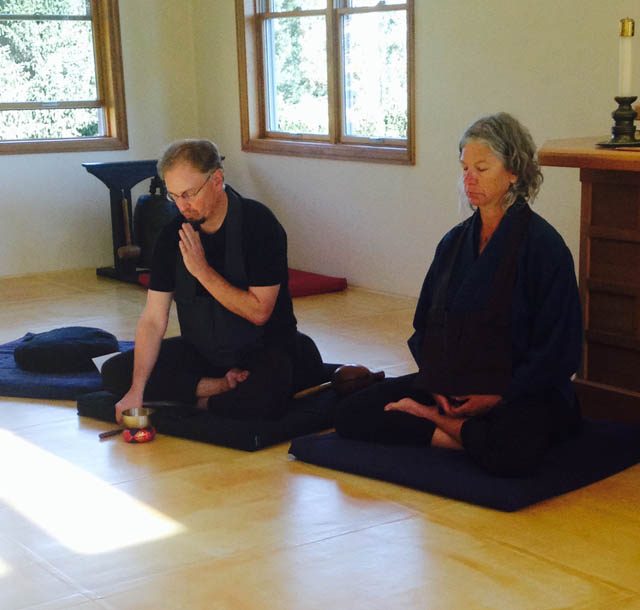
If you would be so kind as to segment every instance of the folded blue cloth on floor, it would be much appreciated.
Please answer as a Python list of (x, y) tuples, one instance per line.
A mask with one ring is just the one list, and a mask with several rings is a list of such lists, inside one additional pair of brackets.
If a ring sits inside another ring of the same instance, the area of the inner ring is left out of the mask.
[[(22, 338), (0, 346), (0, 396), (69, 400), (74, 400), (82, 394), (99, 390), (103, 384), (98, 370), (85, 372), (67, 373), (46, 373), (32, 372), (21, 369), (16, 363), (14, 356), (15, 347), (22, 344)], [(120, 351), (124, 351), (132, 348), (134, 342), (128, 341), (119, 341)]]
[(119, 351), (118, 340), (114, 335), (100, 328), (80, 326), (62, 327), (39, 333), (28, 333), (18, 341), (14, 351), (14, 358), (18, 366), (23, 370), (40, 373), (65, 374), (83, 372), (94, 372), (96, 368), (92, 359), (101, 356)]
[(341, 438), (335, 433), (307, 436), (293, 440), (288, 452), (297, 459), (312, 464), (402, 485), (449, 498), (504, 511), (515, 511), (538, 502), (585, 486), (612, 475), (640, 462), (640, 427), (620, 423), (586, 420), (579, 434), (551, 449), (536, 473), (524, 478), (503, 478), (488, 474), (470, 460), (464, 452), (435, 448), (392, 446), (375, 444)]

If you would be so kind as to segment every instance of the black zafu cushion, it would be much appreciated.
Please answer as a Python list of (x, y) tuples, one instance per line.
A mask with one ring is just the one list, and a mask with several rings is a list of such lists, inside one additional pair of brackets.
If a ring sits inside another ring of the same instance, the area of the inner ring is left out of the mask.
[[(282, 418), (275, 420), (253, 419), (232, 419), (209, 412), (185, 406), (157, 406), (151, 420), (158, 433), (249, 451), (254, 451), (268, 447), (299, 436), (328, 429), (333, 425), (333, 411), (338, 400), (338, 396), (333, 389), (328, 389), (299, 399), (290, 398), (287, 412)], [(80, 396), (77, 400), (77, 411), (79, 415), (114, 423), (116, 396), (108, 391), (97, 391)], [(324, 375), (318, 382), (328, 381), (332, 373), (339, 365), (324, 363), (323, 367)]]
[(27, 333), (15, 348), (14, 357), (17, 365), (26, 371), (45, 373), (72, 373), (97, 370), (91, 358), (119, 351), (118, 339), (112, 334), (99, 328), (79, 327), (64, 327), (41, 333)]

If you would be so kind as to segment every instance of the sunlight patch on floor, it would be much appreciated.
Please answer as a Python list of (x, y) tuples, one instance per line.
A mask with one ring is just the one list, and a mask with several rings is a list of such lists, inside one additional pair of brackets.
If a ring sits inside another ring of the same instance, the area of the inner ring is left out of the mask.
[(64, 460), (43, 450), (6, 430), (0, 430), (0, 463), (4, 464), (0, 472), (0, 497), (7, 505), (74, 552), (85, 554), (98, 554), (170, 537), (184, 531), (184, 527), (161, 513)]

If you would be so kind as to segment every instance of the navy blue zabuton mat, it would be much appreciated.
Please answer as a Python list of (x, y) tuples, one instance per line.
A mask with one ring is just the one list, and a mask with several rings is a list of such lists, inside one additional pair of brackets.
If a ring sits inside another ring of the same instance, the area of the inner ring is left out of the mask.
[(551, 449), (536, 474), (523, 478), (503, 478), (488, 474), (475, 465), (463, 452), (436, 448), (389, 446), (344, 439), (334, 433), (302, 437), (294, 440), (288, 452), (297, 459), (316, 465), (398, 484), (445, 497), (504, 511), (515, 511), (540, 501), (580, 488), (624, 470), (640, 461), (640, 427), (617, 423), (586, 420), (579, 435)]
[[(259, 450), (291, 439), (295, 437), (328, 429), (332, 426), (332, 409), (337, 400), (337, 395), (333, 390), (329, 389), (322, 392), (299, 399), (291, 399), (288, 412), (283, 418), (276, 420), (244, 419), (233, 419), (221, 417), (207, 411), (181, 406), (168, 406), (156, 407), (151, 421), (158, 433), (249, 451)], [(105, 391), (99, 391), (80, 396), (77, 401), (78, 415), (90, 417), (114, 423), (115, 395)]]
[[(0, 396), (69, 400), (75, 400), (79, 395), (101, 389), (102, 383), (101, 377), (98, 371), (67, 374), (49, 374), (26, 371), (17, 366), (14, 357), (14, 348), (22, 342), (22, 338), (0, 346)], [(132, 348), (133, 342), (129, 341), (119, 342), (121, 352)]]

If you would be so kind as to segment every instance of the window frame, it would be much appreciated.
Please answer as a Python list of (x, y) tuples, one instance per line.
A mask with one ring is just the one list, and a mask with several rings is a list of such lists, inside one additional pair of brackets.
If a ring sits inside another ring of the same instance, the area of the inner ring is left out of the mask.
[[(415, 139), (414, 0), (405, 0), (407, 16), (407, 139), (394, 141), (342, 135), (342, 107), (340, 29), (339, 21), (343, 14), (380, 11), (379, 7), (348, 8), (333, 0), (331, 9), (327, 13), (327, 40), (329, 96), (329, 136), (294, 135), (280, 132), (268, 132), (266, 128), (265, 84), (263, 62), (261, 20), (257, 6), (257, 0), (236, 0), (237, 45), (240, 94), (241, 144), (242, 151), (272, 154), (410, 165), (415, 164)], [(397, 5), (388, 5), (382, 10), (397, 10)], [(285, 16), (294, 16), (296, 12), (276, 13)]]
[[(105, 136), (80, 136), (76, 138), (8, 140), (0, 140), (0, 154), (23, 154), (91, 151), (124, 150), (129, 149), (124, 86), (124, 81), (119, 16), (118, 0), (91, 0), (92, 22), (96, 68), (97, 93), (98, 97), (95, 106), (103, 109)], [(63, 102), (59, 105), (45, 103), (37, 107), (60, 108), (73, 107), (75, 102)], [(81, 107), (89, 107), (83, 102)], [(22, 105), (27, 108), (30, 103)]]

